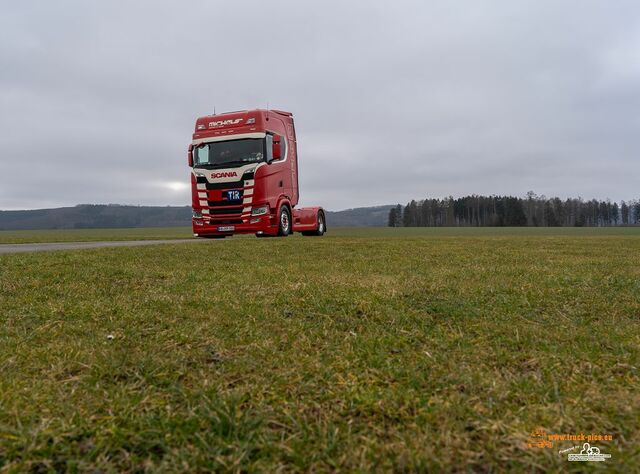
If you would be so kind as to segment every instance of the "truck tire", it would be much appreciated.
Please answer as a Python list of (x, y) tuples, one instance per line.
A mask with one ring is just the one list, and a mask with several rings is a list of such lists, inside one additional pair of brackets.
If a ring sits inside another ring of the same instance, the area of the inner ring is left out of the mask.
[(324, 213), (320, 210), (317, 217), (317, 226), (316, 230), (310, 231), (305, 231), (301, 233), (305, 236), (322, 236), (326, 231), (326, 219)]
[(278, 236), (284, 237), (288, 236), (291, 232), (291, 213), (287, 205), (282, 205), (278, 214)]

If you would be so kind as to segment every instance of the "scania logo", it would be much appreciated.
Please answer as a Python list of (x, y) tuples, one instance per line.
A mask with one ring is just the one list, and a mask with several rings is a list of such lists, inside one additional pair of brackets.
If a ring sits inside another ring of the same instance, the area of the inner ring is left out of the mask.
[(212, 179), (220, 178), (233, 177), (237, 177), (238, 175), (236, 171), (230, 171), (226, 172), (220, 172), (212, 173), (211, 176)]
[(243, 118), (240, 118), (236, 119), (231, 119), (216, 121), (209, 122), (209, 128), (213, 128), (222, 127), (229, 125), (235, 125), (239, 123), (243, 120)]

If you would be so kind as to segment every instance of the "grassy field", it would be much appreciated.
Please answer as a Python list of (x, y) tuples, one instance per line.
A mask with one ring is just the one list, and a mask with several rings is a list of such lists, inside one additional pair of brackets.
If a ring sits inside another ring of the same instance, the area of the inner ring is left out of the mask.
[[(481, 236), (617, 236), (640, 236), (640, 228), (636, 227), (576, 228), (548, 228), (543, 227), (537, 228), (514, 227), (508, 228), (491, 227), (479, 228), (466, 227), (432, 228), (412, 228), (396, 229), (384, 227), (361, 227), (357, 228), (331, 228), (331, 236), (360, 237), (408, 237)], [(43, 242), (113, 241), (124, 240), (154, 240), (192, 238), (192, 227), (168, 227), (166, 228), (131, 228), (109, 229), (79, 229), (23, 231), (0, 231), (0, 244), (36, 243)]]
[[(291, 237), (286, 239), (235, 238), (197, 244), (0, 255), (0, 471), (82, 471), (129, 472), (152, 471), (390, 471), (557, 471), (595, 469), (637, 472), (640, 458), (640, 229), (341, 229), (320, 238)], [(552, 448), (528, 446), (533, 430), (554, 434), (611, 434), (613, 441), (592, 442), (612, 458), (602, 463), (570, 463), (561, 451), (582, 442), (554, 440)], [(189, 229), (108, 231), (85, 231), (57, 236), (69, 240), (189, 236)], [(0, 241), (29, 241), (32, 235), (0, 233)]]

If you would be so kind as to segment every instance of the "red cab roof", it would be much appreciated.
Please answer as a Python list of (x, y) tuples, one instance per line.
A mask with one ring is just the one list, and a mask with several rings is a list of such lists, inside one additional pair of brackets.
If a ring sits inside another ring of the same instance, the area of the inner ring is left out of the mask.
[(253, 109), (251, 110), (228, 112), (200, 117), (196, 120), (195, 128), (194, 139), (214, 135), (234, 133), (240, 133), (259, 132), (266, 131), (269, 118), (269, 116), (275, 114), (286, 117), (291, 117), (294, 115), (289, 112), (278, 110)]

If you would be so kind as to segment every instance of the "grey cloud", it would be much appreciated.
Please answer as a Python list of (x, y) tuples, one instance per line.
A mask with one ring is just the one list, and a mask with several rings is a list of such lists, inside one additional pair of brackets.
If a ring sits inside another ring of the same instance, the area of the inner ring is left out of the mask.
[(267, 106), (294, 111), (298, 130), (303, 204), (320, 204), (332, 209), (399, 202), (414, 198), (475, 193), (523, 194), (531, 188), (540, 194), (621, 199), (638, 198), (640, 75), (640, 6), (635, 2), (558, 1), (374, 2), (262, 2), (257, 0), (238, 2), (136, 2), (26, 1), (3, 7), (0, 32), (0, 209), (33, 208), (91, 202), (114, 202), (134, 204), (188, 204), (189, 192), (162, 187), (159, 183), (188, 182), (185, 153), (196, 116), (212, 112)]

